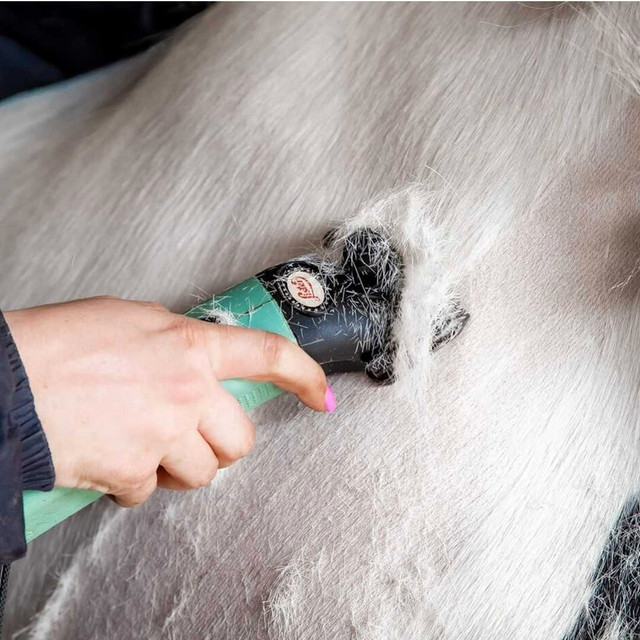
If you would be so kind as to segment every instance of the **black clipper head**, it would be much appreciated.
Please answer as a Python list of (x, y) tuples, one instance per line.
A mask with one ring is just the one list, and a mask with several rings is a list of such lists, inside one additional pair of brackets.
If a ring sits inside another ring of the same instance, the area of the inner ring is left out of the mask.
[[(402, 258), (387, 239), (376, 231), (364, 227), (345, 238), (341, 256), (336, 261), (319, 256), (305, 256), (265, 270), (256, 276), (279, 304), (283, 314), (301, 347), (321, 365), (326, 373), (363, 371), (372, 379), (381, 383), (393, 382), (394, 376), (393, 365), (397, 348), (392, 326), (398, 315), (404, 279)], [(455, 336), (450, 332), (439, 341), (446, 341)], [(333, 239), (330, 233), (324, 240), (328, 245)], [(461, 310), (462, 324), (467, 315)]]

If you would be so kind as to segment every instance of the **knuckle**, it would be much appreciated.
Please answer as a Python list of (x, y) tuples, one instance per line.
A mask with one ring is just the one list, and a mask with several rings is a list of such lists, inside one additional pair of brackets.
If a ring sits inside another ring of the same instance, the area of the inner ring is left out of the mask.
[(149, 430), (151, 437), (156, 442), (160, 444), (169, 443), (173, 441), (176, 436), (175, 429), (173, 426), (172, 421), (168, 420), (166, 414), (157, 419)]
[(186, 317), (179, 317), (175, 325), (175, 330), (186, 348), (191, 351), (198, 350), (203, 346), (204, 340), (204, 323), (202, 323)]
[(150, 491), (147, 491), (143, 493), (138, 493), (130, 497), (128, 506), (133, 508), (139, 506), (145, 502), (150, 497), (151, 493)]
[(149, 478), (149, 474), (139, 462), (131, 462), (131, 463), (123, 465), (118, 474), (119, 484), (128, 489), (137, 489), (145, 485)]
[(241, 431), (243, 432), (237, 434), (233, 442), (228, 443), (224, 451), (225, 456), (229, 461), (234, 462), (248, 455), (254, 446), (255, 438), (255, 429), (251, 422), (249, 426)]
[(200, 488), (208, 486), (214, 478), (217, 472), (218, 467), (217, 462), (215, 464), (211, 465), (211, 467), (201, 470), (194, 478), (192, 483), (194, 488)]
[(274, 371), (278, 370), (281, 366), (282, 358), (284, 347), (283, 338), (275, 333), (269, 332), (265, 332), (263, 340), (262, 353), (264, 360), (269, 370)]
[(136, 496), (126, 496), (125, 498), (121, 498), (117, 501), (122, 507), (127, 508), (133, 508), (142, 504), (145, 499), (140, 496), (134, 495)]
[(160, 303), (153, 301), (148, 301), (143, 304), (147, 307), (152, 310), (162, 312), (169, 312), (169, 309), (164, 305)]
[(242, 458), (249, 454), (253, 447), (255, 442), (255, 428), (251, 422), (248, 427), (244, 431), (243, 436), (240, 441), (238, 449), (238, 453), (237, 458)]
[(190, 371), (180, 376), (173, 377), (166, 388), (166, 396), (168, 400), (172, 405), (184, 408), (198, 404), (206, 398), (209, 391), (209, 385), (199, 372)]
[(153, 443), (156, 449), (173, 442), (180, 436), (183, 431), (179, 427), (180, 422), (177, 417), (176, 412), (169, 407), (158, 408), (154, 411), (153, 415), (149, 416), (149, 422), (145, 424), (144, 437), (148, 443)]

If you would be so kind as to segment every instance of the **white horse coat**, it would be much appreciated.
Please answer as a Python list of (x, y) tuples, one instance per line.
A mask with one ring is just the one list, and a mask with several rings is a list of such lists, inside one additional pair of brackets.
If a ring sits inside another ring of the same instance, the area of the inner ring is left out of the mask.
[[(640, 123), (636, 44), (640, 20), (638, 5), (378, 4), (225, 4), (214, 7), (143, 57), (49, 90), (11, 100), (0, 107), (0, 272), (0, 304), (6, 309), (99, 294), (158, 300), (178, 312), (272, 264), (306, 252), (331, 228), (359, 210), (362, 220), (381, 219), (410, 246), (407, 293), (398, 332), (404, 355), (399, 384), (380, 389), (358, 374), (334, 377), (339, 410), (333, 415), (312, 414), (288, 396), (254, 412), (258, 435), (254, 452), (202, 490), (186, 494), (159, 492), (143, 507), (127, 511), (103, 502), (36, 541), (13, 571), (7, 623), (14, 636), (40, 639), (419, 640), (623, 640), (640, 632), (628, 614), (626, 596), (592, 599), (594, 573), (619, 511), (640, 484), (640, 389), (639, 242)], [(472, 318), (458, 338), (432, 355), (426, 346), (441, 301), (458, 295)]]

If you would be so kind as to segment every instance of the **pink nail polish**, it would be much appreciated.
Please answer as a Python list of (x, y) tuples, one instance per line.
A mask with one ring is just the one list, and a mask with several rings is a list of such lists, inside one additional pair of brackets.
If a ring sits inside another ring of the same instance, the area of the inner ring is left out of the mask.
[(336, 398), (331, 386), (327, 385), (324, 402), (325, 406), (325, 410), (330, 413), (334, 413), (337, 407), (337, 403)]

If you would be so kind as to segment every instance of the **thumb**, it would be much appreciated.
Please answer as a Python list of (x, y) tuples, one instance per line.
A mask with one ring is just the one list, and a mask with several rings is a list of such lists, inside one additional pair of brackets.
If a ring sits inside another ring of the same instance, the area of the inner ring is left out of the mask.
[(268, 381), (287, 391), (294, 393), (304, 404), (318, 411), (325, 411), (325, 396), (327, 392), (327, 379), (321, 367), (295, 343), (278, 334), (260, 330), (234, 326), (214, 325), (207, 325), (210, 362), (215, 375), (220, 380), (232, 378), (242, 378), (255, 381)]

